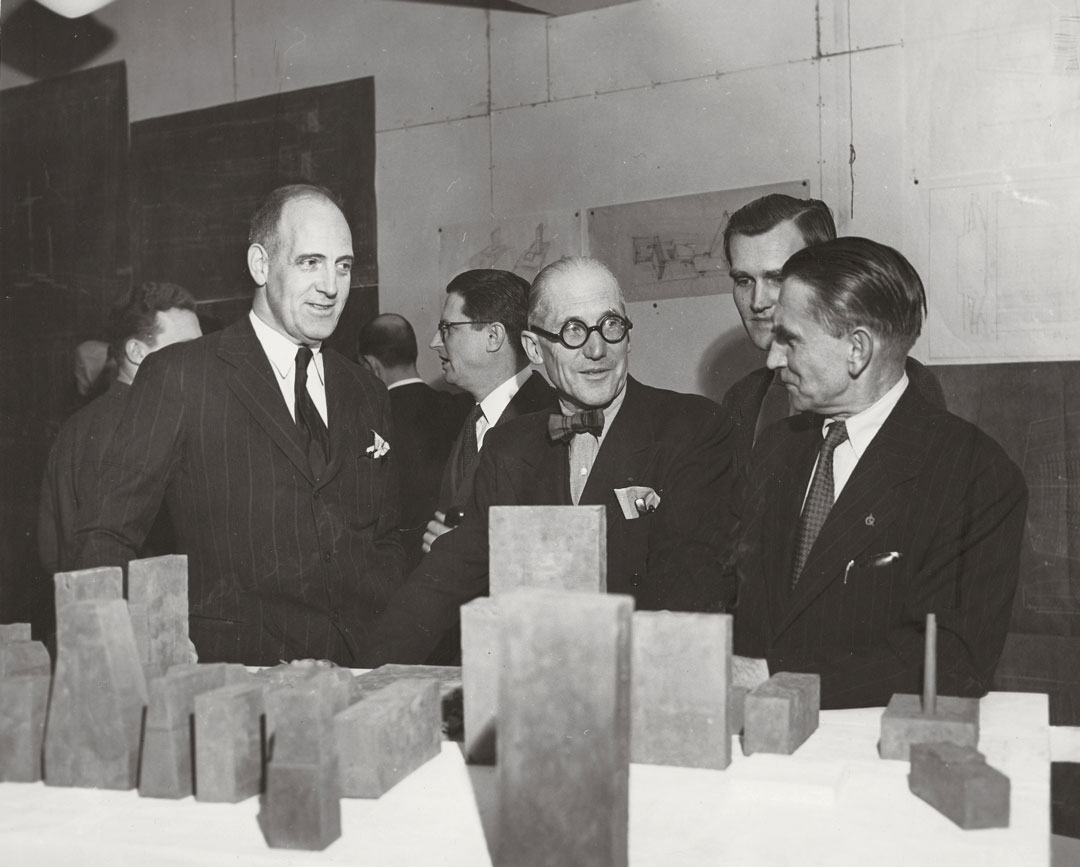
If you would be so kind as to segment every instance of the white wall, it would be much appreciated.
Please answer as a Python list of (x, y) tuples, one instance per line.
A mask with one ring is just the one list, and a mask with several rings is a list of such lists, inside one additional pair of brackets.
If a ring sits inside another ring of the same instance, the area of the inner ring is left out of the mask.
[[(904, 249), (906, 227), (919, 211), (910, 127), (921, 115), (905, 103), (912, 46), (934, 45), (979, 26), (975, 0), (956, 0), (946, 13), (929, 0), (761, 0), (751, 3), (716, 0), (642, 0), (560, 18), (386, 0), (186, 0), (118, 0), (97, 16), (119, 33), (115, 46), (96, 62), (127, 61), (131, 121), (367, 75), (375, 75), (380, 296), (382, 308), (410, 317), (425, 342), (440, 312), (438, 226), (541, 211), (585, 207), (808, 178), (809, 192), (832, 204), (842, 233), (863, 234)], [(726, 295), (635, 310), (635, 372), (646, 381), (718, 395), (756, 359), (749, 353), (730, 298)], [(421, 375), (439, 378), (433, 354), (421, 352)], [(26, 83), (10, 68), (0, 65), (0, 87)], [(996, 0), (994, 6), (1023, 10), (1035, 0)]]

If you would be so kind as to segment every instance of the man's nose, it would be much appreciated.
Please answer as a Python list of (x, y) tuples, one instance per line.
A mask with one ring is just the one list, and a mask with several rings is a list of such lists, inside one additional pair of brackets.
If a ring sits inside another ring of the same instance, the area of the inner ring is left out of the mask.
[(768, 352), (766, 364), (770, 370), (786, 367), (786, 353), (777, 340), (773, 340)]
[(429, 344), (429, 348), (435, 350), (442, 348), (444, 345), (440, 330), (436, 329)]
[(348, 280), (348, 278), (338, 274), (333, 263), (328, 263), (320, 275), (319, 279), (316, 286), (317, 290), (329, 298), (335, 298), (340, 290), (339, 280)]
[(775, 301), (774, 294), (767, 280), (764, 280), (756, 282), (751, 300), (751, 307), (754, 313), (761, 313), (775, 305)]
[(598, 331), (594, 331), (589, 334), (587, 341), (582, 349), (587, 358), (595, 360), (606, 356), (608, 344), (603, 340)]

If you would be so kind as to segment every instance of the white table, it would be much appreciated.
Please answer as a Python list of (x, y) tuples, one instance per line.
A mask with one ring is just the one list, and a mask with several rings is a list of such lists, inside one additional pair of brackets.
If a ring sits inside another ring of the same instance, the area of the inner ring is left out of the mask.
[[(1047, 697), (1039, 694), (995, 693), (982, 700), (979, 750), (1012, 781), (1010, 828), (964, 832), (908, 791), (906, 762), (880, 760), (876, 754), (881, 708), (822, 712), (820, 729), (792, 756), (742, 755), (736, 740), (732, 765), (724, 772), (631, 765), (629, 850), (633, 867), (693, 867), (697, 865), (911, 865), (1048, 865), (1050, 858), (1050, 735)], [(484, 834), (494, 832), (494, 770), (464, 765), (457, 744), (445, 743), (441, 754), (376, 801), (342, 800), (342, 837), (321, 853), (268, 849), (256, 822), (257, 799), (230, 805), (139, 798), (138, 793), (54, 788), (39, 784), (0, 784), (0, 864), (163, 865), (349, 864), (482, 867), (491, 863)]]

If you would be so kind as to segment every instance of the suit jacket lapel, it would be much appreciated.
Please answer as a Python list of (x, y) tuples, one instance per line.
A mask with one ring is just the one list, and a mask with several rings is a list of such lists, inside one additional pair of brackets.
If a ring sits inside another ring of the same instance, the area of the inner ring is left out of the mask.
[(219, 357), (234, 368), (227, 377), (228, 387), (244, 405), (255, 421), (286, 456), (309, 480), (313, 480), (301, 434), (289, 413), (269, 362), (248, 319), (244, 317), (241, 321), (223, 331), (218, 351)]
[(368, 431), (353, 430), (348, 412), (348, 405), (344, 398), (346, 390), (346, 385), (340, 359), (335, 353), (323, 351), (323, 355), (331, 454), (329, 463), (320, 484), (325, 484), (335, 477), (342, 465), (344, 457), (350, 450), (350, 445), (360, 445), (362, 441), (366, 443)]
[(891, 522), (900, 503), (894, 493), (897, 486), (917, 474), (925, 459), (926, 421), (924, 415), (912, 409), (920, 399), (910, 385), (861, 458), (837, 500), (809, 554), (798, 583), (786, 607), (778, 629), (784, 629), (822, 592), (834, 581), (842, 577), (849, 561), (866, 554), (885, 553), (868, 550), (874, 541)]

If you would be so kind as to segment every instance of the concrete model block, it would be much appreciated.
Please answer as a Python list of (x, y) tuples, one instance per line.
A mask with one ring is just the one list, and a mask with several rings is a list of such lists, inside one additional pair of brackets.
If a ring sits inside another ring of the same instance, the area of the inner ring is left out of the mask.
[(499, 655), (498, 601), (489, 597), (480, 597), (460, 607), (461, 629), (463, 708), (464, 714), (464, 744), (466, 760), (471, 763), (494, 764), (496, 756), (496, 717), (500, 664)]
[(748, 687), (731, 685), (728, 695), (728, 720), (729, 732), (732, 736), (741, 734), (744, 730), (745, 701), (749, 691)]
[(537, 590), (509, 592), (499, 598), (500, 651), (502, 662), (498, 702), (499, 756), (496, 775), (499, 806), (496, 864), (518, 867), (626, 867), (630, 736), (630, 643), (633, 600), (628, 596)]
[(950, 743), (923, 743), (910, 745), (911, 769), (909, 776), (909, 789), (963, 829), (1008, 827), (1010, 810), (1010, 781), (1004, 774), (987, 764), (983, 755), (970, 746), (960, 746)]
[(369, 694), (333, 717), (342, 797), (378, 798), (419, 767), (440, 753), (442, 740), (439, 689), (437, 682), (429, 680), (400, 680)]
[(492, 597), (521, 586), (606, 593), (606, 512), (604, 506), (494, 506), (489, 511), (489, 591)]
[(32, 639), (31, 632), (31, 624), (27, 623), (12, 623), (10, 624), (0, 624), (0, 644), (21, 641), (29, 641)]
[(359, 700), (362, 696), (395, 682), (405, 679), (428, 679), (438, 682), (441, 708), (441, 730), (444, 739), (462, 742), (464, 735), (464, 715), (462, 705), (462, 666), (451, 666), (387, 664), (353, 679), (353, 701)]
[(188, 628), (188, 568), (187, 555), (168, 555), (164, 556), (130, 561), (128, 565), (128, 600), (133, 621), (138, 620), (137, 636), (145, 621), (146, 664), (151, 671), (165, 671), (172, 665), (192, 661), (192, 649)]
[(820, 675), (782, 672), (774, 675), (747, 694), (744, 705), (743, 751), (747, 755), (759, 752), (790, 755), (817, 729), (820, 704)]
[(948, 742), (961, 746), (977, 747), (979, 731), (979, 703), (977, 699), (937, 696), (935, 702), (935, 712), (927, 713), (921, 696), (908, 694), (894, 694), (882, 716), (879, 752), (882, 759), (908, 760), (910, 745), (918, 743)]
[(42, 642), (26, 640), (0, 643), (0, 677), (7, 676), (40, 674), (51, 675), (51, 664), (47, 649)]
[(47, 673), (0, 678), (0, 781), (19, 782), (35, 782), (42, 780), (42, 758), (45, 722), (51, 678)]
[(204, 802), (237, 802), (260, 793), (263, 788), (263, 753), (262, 724), (264, 709), (263, 687), (252, 679), (246, 683), (234, 683), (196, 695), (194, 716), (195, 736), (196, 800)]
[(78, 601), (123, 599), (123, 573), (120, 567), (99, 567), (97, 568), (58, 573), (54, 574), (55, 604), (57, 609), (68, 603)]
[(57, 608), (57, 659), (45, 730), (45, 782), (50, 785), (127, 789), (136, 786), (142, 716), (147, 700), (147, 689), (125, 603), (122, 599), (71, 602)]
[(732, 615), (640, 611), (633, 614), (632, 645), (632, 712), (631, 761), (639, 763), (722, 769), (731, 762), (731, 740), (728, 721), (728, 691), (731, 678)]
[(323, 850), (341, 835), (339, 780), (332, 721), (335, 692), (327, 676), (312, 675), (295, 684), (271, 688), (265, 695), (268, 736), (266, 776), (266, 789), (261, 801), (258, 822), (268, 844), (275, 848)]
[(195, 701), (198, 695), (230, 683), (247, 683), (251, 678), (243, 665), (218, 663), (207, 665), (185, 664), (173, 667), (166, 675), (151, 679), (140, 766), (139, 793), (142, 797), (181, 798), (192, 794), (198, 788), (193, 746)]

